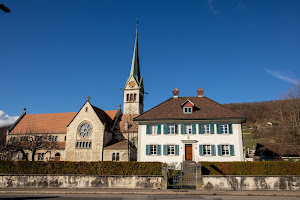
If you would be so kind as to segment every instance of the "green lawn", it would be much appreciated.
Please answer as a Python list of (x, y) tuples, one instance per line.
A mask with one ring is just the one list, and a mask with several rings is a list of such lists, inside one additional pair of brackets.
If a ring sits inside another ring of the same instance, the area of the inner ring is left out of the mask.
[(246, 149), (250, 148), (249, 149), (253, 150), (253, 145), (255, 149), (257, 143), (270, 143), (270, 138), (266, 138), (252, 139), (252, 138), (251, 134), (244, 134), (242, 135), (243, 137), (243, 145)]

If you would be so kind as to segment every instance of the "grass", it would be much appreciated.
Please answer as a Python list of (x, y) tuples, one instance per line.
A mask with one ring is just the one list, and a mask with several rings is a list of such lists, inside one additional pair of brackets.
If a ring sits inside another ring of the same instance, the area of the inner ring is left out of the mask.
[(243, 145), (246, 149), (250, 148), (249, 149), (253, 150), (253, 145), (254, 147), (255, 148), (257, 143), (270, 143), (270, 138), (266, 138), (252, 139), (252, 138), (251, 134), (243, 134)]

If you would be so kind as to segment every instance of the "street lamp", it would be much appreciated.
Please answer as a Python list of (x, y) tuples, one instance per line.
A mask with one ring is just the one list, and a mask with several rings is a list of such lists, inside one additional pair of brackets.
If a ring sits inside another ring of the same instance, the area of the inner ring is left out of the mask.
[(10, 13), (11, 12), (10, 9), (1, 3), (0, 4), (0, 9), (7, 13)]

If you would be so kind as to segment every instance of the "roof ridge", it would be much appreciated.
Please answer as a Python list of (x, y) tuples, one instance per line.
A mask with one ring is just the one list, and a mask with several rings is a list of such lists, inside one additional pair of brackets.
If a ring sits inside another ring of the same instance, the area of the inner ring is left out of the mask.
[(61, 113), (44, 113), (30, 114), (25, 114), (28, 115), (40, 115), (53, 114), (60, 114), (73, 113), (78, 113), (76, 112), (63, 112)]

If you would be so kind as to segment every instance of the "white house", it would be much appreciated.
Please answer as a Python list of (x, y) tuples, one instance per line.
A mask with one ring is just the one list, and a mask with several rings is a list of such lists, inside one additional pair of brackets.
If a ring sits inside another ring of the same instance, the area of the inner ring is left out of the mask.
[(134, 119), (138, 126), (138, 161), (155, 161), (171, 163), (176, 165), (184, 161), (189, 160), (197, 162), (200, 161), (244, 161), (242, 138), (242, 131), (241, 124), (246, 121), (246, 117), (229, 109), (214, 101), (208, 98), (203, 96), (203, 89), (198, 89), (198, 96), (194, 97), (178, 97), (179, 90), (176, 87), (173, 91), (174, 96), (139, 116)]

